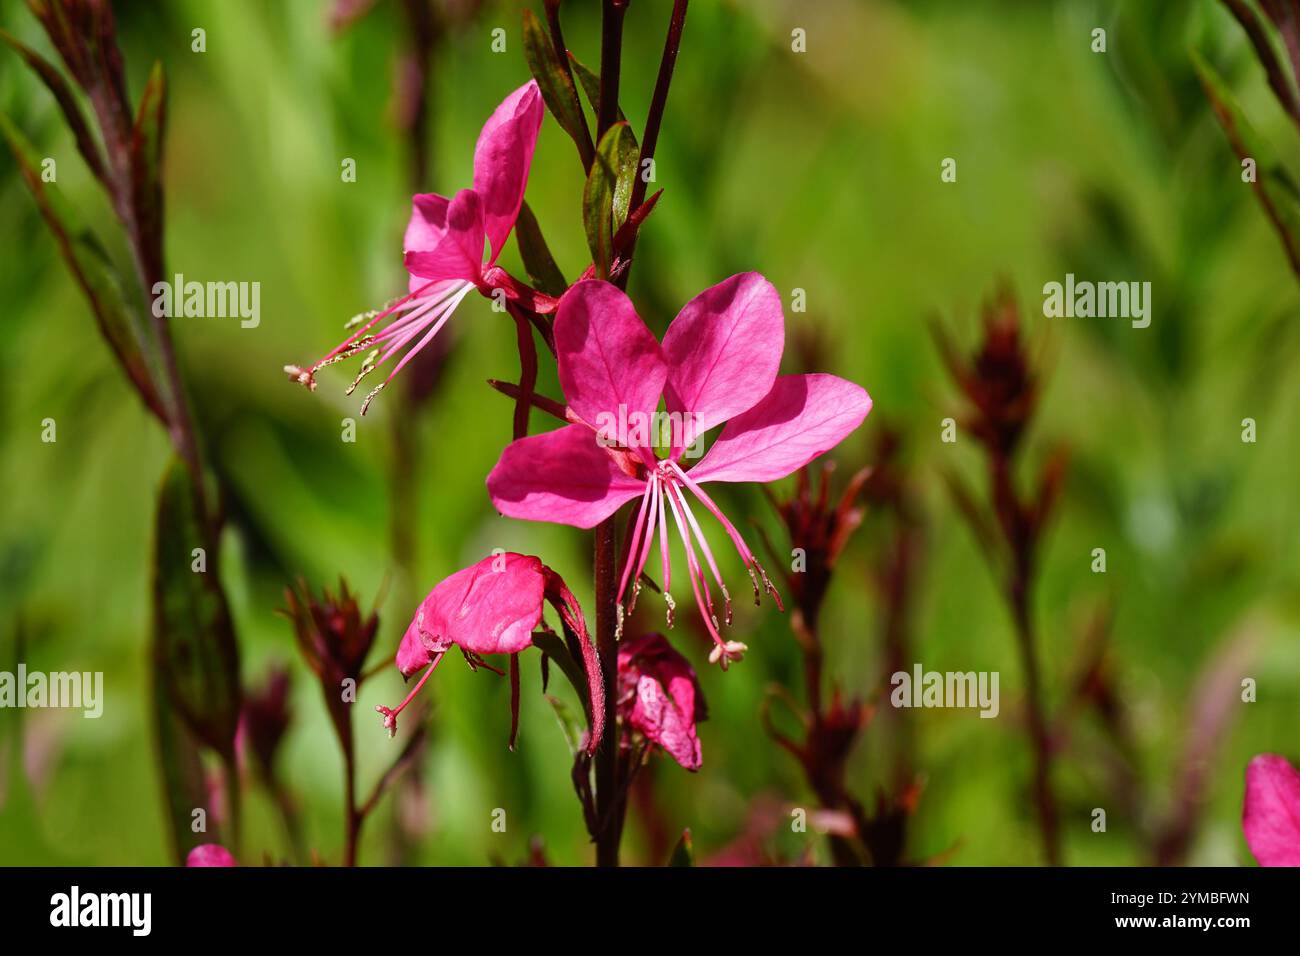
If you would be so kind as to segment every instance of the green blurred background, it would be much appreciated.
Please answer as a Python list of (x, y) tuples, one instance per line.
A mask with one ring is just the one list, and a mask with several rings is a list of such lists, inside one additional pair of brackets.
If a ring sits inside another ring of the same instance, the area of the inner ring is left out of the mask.
[[(822, 368), (866, 385), (876, 404), (864, 427), (835, 452), (841, 480), (869, 460), (882, 424), (896, 425), (928, 531), (910, 644), (927, 669), (1000, 671), (1002, 717), (939, 709), (909, 713), (924, 788), (908, 830), (908, 858), (966, 864), (1032, 864), (1041, 859), (1028, 791), (1031, 759), (1019, 715), (1023, 678), (995, 576), (947, 495), (940, 475), (951, 467), (984, 489), (983, 466), (973, 442), (940, 443), (940, 421), (963, 408), (936, 355), (927, 323), (937, 315), (964, 345), (975, 342), (979, 302), (1003, 279), (1017, 292), (1045, 385), (1044, 407), (1026, 450), (1031, 469), (1057, 441), (1074, 451), (1063, 507), (1048, 537), (1035, 608), (1050, 706), (1060, 712), (1092, 616), (1111, 605), (1114, 686), (1133, 742), (1128, 806), (1117, 798), (1095, 716), (1081, 714), (1055, 767), (1071, 864), (1148, 863), (1152, 833), (1177, 813), (1189, 744), (1210, 743), (1189, 863), (1249, 863), (1239, 826), (1243, 768), (1255, 752), (1300, 753), (1296, 460), (1300, 460), (1299, 303), (1295, 281), (1194, 76), (1189, 48), (1215, 62), (1280, 152), (1294, 157), (1296, 142), (1238, 28), (1215, 2), (695, 2), (690, 11), (657, 158), (661, 201), (643, 232), (629, 293), (657, 332), (696, 291), (740, 270), (760, 270), (784, 292), (807, 290), (808, 312), (787, 314), (789, 341), (816, 338)], [(393, 653), (417, 594), (496, 547), (542, 554), (590, 605), (590, 538), (571, 529), (509, 521), (495, 514), (482, 483), (510, 434), (511, 405), (483, 382), (518, 377), (513, 328), (476, 296), (458, 310), (442, 381), (417, 418), (418, 501), (409, 515), (418, 557), (409, 581), (393, 570), (390, 550), (392, 418), (401, 405), (381, 396), (349, 445), (339, 433), (361, 398), (343, 396), (351, 368), (326, 370), (314, 395), (285, 381), (283, 364), (310, 361), (338, 341), (343, 321), (401, 290), (400, 237), (409, 209), (407, 154), (394, 117), (393, 78), (406, 27), (388, 1), (335, 37), (323, 2), (117, 3), (133, 98), (155, 58), (165, 63), (171, 87), (166, 155), (168, 269), (191, 278), (261, 282), (261, 326), (244, 330), (235, 319), (176, 319), (173, 326), (211, 460), (232, 493), (222, 575), (234, 603), (246, 682), (258, 685), (272, 661), (292, 664), (294, 716), (280, 770), (299, 801), (310, 845), (337, 863), (342, 825), (340, 759), (318, 694), (276, 609), (291, 575), (326, 584), (343, 574), (368, 603), (390, 580), (374, 662)], [(0, 617), (6, 670), (21, 627), (29, 670), (103, 670), (108, 700), (101, 720), (50, 710), (0, 713), (0, 864), (165, 864), (169, 859), (148, 709), (149, 561), (154, 501), (169, 447), (110, 357), (8, 152), (0, 152), (0, 303)], [(424, 691), (434, 705), (422, 794), (388, 800), (368, 827), (361, 860), (473, 865), (524, 860), (535, 836), (553, 863), (591, 861), (561, 734), (525, 655), (521, 747), (508, 753), (508, 682), (447, 662)], [(705, 646), (679, 627), (675, 642), (696, 664), (711, 711), (696, 776), (660, 756), (651, 769), (658, 824), (672, 834), (690, 826), (701, 861), (755, 835), (773, 859), (827, 859), (822, 836), (790, 832), (788, 808), (814, 806), (797, 765), (766, 738), (757, 718), (768, 685), (800, 686), (798, 651), (783, 615), (740, 601), (737, 630), (752, 652), (726, 675), (705, 664)], [(473, 140), (491, 108), (529, 76), (520, 45), (520, 3), (488, 4), (437, 48), (428, 190), (450, 193), (470, 182)], [(888, 530), (870, 516), (842, 559), (824, 617), (829, 675), (849, 693), (888, 703), (871, 572)], [(0, 58), (0, 106), (58, 166), (58, 184), (125, 262), (111, 213), (80, 160), (50, 96), (7, 49)], [(581, 170), (571, 144), (548, 115), (526, 195), (570, 280), (588, 261), (580, 220)], [(1152, 281), (1155, 318), (1145, 331), (1111, 319), (1043, 319), (1040, 288), (1069, 271), (1081, 278)], [(670, 3), (634, 0), (627, 21), (621, 99), (635, 128), (644, 123)], [(357, 715), (362, 793), (397, 751), (371, 710), (404, 694), (394, 668), (364, 686)], [(1248, 641), (1259, 701), (1243, 705), (1231, 671), (1221, 732), (1206, 728), (1203, 677)], [(888, 782), (895, 722), (879, 712), (850, 764), (853, 790), (868, 803)], [(288, 852), (273, 806), (256, 792), (246, 813), (245, 862)], [(564, 12), (568, 44), (594, 68), (600, 56), (597, 4), (569, 2)], [(724, 488), (728, 513), (781, 533), (757, 488)], [(3, 26), (49, 55), (47, 42), (20, 0), (0, 0)], [(623, 847), (629, 862), (663, 862), (634, 805)], [(723, 547), (724, 574), (741, 594), (744, 570)], [(940, 183), (942, 158), (958, 159), (958, 183)], [(1092, 808), (1108, 807), (1107, 833), (1090, 831)], [(1090, 573), (1092, 548), (1107, 549), (1108, 573)], [(1241, 442), (1242, 418), (1257, 419), (1259, 442)], [(792, 28), (807, 29), (807, 53), (790, 52)], [(1096, 26), (1108, 29), (1108, 52), (1089, 50)], [(58, 443), (39, 441), (44, 418), (57, 420)], [(207, 52), (190, 52), (192, 28), (207, 30)], [(357, 160), (357, 182), (340, 182), (342, 158)], [(491, 52), (493, 28), (507, 30), (507, 52)], [(505, 834), (489, 826), (496, 807), (508, 810)], [(502, 261), (521, 275), (513, 242)], [(544, 365), (542, 391), (560, 394)]]

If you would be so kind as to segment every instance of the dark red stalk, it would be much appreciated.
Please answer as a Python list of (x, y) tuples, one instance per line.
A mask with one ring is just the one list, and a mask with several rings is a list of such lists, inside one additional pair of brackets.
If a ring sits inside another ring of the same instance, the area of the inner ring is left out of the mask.
[[(1017, 643), (1026, 682), (1026, 701), (1028, 725), (1034, 759), (1033, 795), (1042, 834), (1045, 855), (1050, 866), (1056, 866), (1062, 863), (1058, 812), (1050, 780), (1052, 747), (1043, 700), (1041, 672), (1030, 604), (1030, 596), (1035, 575), (1034, 538), (1032, 533), (1007, 535), (1013, 564), (1007, 586), (1007, 596), (1013, 619)], [(995, 501), (1018, 502), (1010, 474), (1009, 461), (995, 456), (990, 464)]]
[[(529, 403), (534, 407), (551, 415), (566, 424), (572, 423), (566, 413), (566, 407), (561, 403), (545, 396), (534, 393), (528, 397)], [(524, 393), (517, 384), (488, 378), (487, 382), (490, 387), (508, 397), (519, 400)]]
[(1026, 684), (1027, 727), (1034, 761), (1032, 792), (1047, 862), (1056, 866), (1062, 862), (1059, 814), (1051, 782), (1051, 765), (1054, 747), (1043, 700), (1043, 684), (1032, 618), (1031, 597), (1036, 575), (1036, 559), (1045, 524), (1057, 500), (1065, 471), (1065, 455), (1056, 452), (1048, 461), (1037, 490), (1022, 498), (1016, 489), (1013, 471), (1041, 391), (1022, 339), (1018, 307), (1010, 290), (1003, 290), (983, 309), (984, 341), (970, 360), (960, 356), (938, 328), (935, 336), (944, 362), (972, 408), (966, 424), (987, 457), (993, 524), (987, 520), (969, 492), (955, 478), (950, 481), (957, 503), (991, 557), (1003, 559), (1003, 589), (1011, 614)]
[(604, 702), (604, 722), (606, 730), (596, 755), (596, 795), (597, 819), (602, 823), (596, 835), (598, 867), (615, 867), (619, 865), (620, 829), (609, 825), (619, 801), (617, 790), (618, 735), (615, 731), (615, 703), (617, 696), (616, 579), (616, 517), (611, 516), (594, 529), (594, 577), (595, 591), (596, 645), (606, 692)]
[(689, 0), (675, 0), (659, 69), (644, 132), (642, 137), (637, 176), (634, 182), (630, 208), (637, 209), (644, 200), (648, 185), (643, 176), (646, 160), (654, 157), (685, 21)]
[(534, 400), (534, 395), (538, 374), (538, 358), (531, 327), (524, 313), (512, 303), (509, 308), (516, 325), (516, 335), (520, 361), (520, 380), (516, 396), (513, 423), (513, 438), (517, 440), (527, 436), (529, 428), (529, 413)]
[(352, 867), (356, 865), (358, 845), (363, 818), (358, 811), (356, 799), (356, 774), (355, 751), (350, 711), (346, 722), (339, 727), (339, 737), (344, 757), (345, 795), (345, 839), (344, 866)]
[[(620, 828), (610, 825), (618, 805), (618, 735), (615, 731), (615, 707), (617, 680), (616, 598), (617, 594), (617, 515), (602, 522), (594, 531), (594, 564), (596, 647), (607, 692), (605, 696), (605, 734), (595, 758), (597, 820), (601, 821), (596, 837), (598, 867), (617, 867), (619, 863)], [(617, 121), (622, 32), (627, 0), (603, 0), (600, 87), (597, 139)]]
[(618, 121), (618, 101), (621, 61), (622, 29), (628, 0), (603, 0), (602, 13), (602, 35), (599, 107), (598, 111), (597, 140)]

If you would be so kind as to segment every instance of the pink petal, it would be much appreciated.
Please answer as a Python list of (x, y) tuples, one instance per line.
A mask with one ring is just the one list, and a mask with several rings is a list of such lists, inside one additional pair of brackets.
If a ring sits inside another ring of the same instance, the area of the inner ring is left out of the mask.
[(417, 610), (416, 616), (412, 619), (401, 641), (396, 657), (396, 663), (403, 678), (408, 678), (422, 669), (431, 662), (431, 653), (420, 638), (418, 625), (420, 612)]
[(446, 231), (448, 210), (451, 200), (438, 194), (415, 194), (412, 198), (412, 211), (404, 237), (403, 252), (430, 251), (439, 243)]
[(187, 854), (186, 867), (237, 867), (238, 863), (231, 853), (221, 845), (208, 843), (196, 846)]
[(595, 433), (584, 424), (573, 424), (557, 430), (517, 440), (507, 446), (487, 479), (489, 493), (498, 511), (509, 517), (566, 524), (581, 528), (591, 528), (612, 514), (625, 502), (643, 493), (645, 483), (620, 471), (607, 453), (598, 446)]
[(668, 410), (689, 413), (694, 429), (680, 443), (689, 444), (696, 436), (753, 407), (769, 393), (779, 370), (784, 341), (784, 320), (780, 295), (770, 283), (756, 272), (736, 275), (700, 293), (685, 305), (667, 329), (662, 348), (670, 370), (665, 396)]
[(560, 382), (569, 406), (608, 441), (644, 449), (654, 445), (651, 419), (658, 406), (668, 371), (658, 342), (636, 312), (629, 298), (613, 284), (598, 280), (584, 280), (573, 285), (560, 300), (554, 325), (554, 336)]
[(503, 552), (491, 555), (476, 564), (455, 573), (437, 585), (422, 604), (423, 620), (415, 622), (421, 631), (423, 642), (430, 652), (446, 651), (453, 644), (478, 654), (516, 653), (531, 645), (531, 636), (542, 615), (542, 602), (545, 583), (540, 558), (515, 553)]
[(695, 481), (766, 482), (781, 479), (837, 445), (861, 423), (872, 407), (871, 399), (860, 386), (829, 374), (779, 376), (769, 395), (748, 411), (729, 421), (703, 459), (687, 472)]
[(695, 771), (701, 766), (702, 753), (696, 730), (696, 721), (704, 717), (703, 701), (699, 697), (697, 678), (689, 662), (660, 635), (652, 633), (625, 642), (619, 649), (618, 664), (621, 698), (631, 693), (630, 710), (626, 698), (621, 703), (622, 711), (633, 727), (651, 741), (660, 745), (685, 769)]
[(495, 261), (516, 220), (522, 201), (544, 110), (539, 88), (535, 81), (531, 81), (506, 97), (484, 125), (475, 148), (473, 185), (483, 202), (486, 233), (491, 245), (490, 262)]
[[(412, 212), (404, 235), (403, 248), (404, 253), (433, 251), (447, 233), (447, 218), (451, 200), (438, 194), (415, 194), (412, 198)], [(412, 274), (409, 278), (409, 292), (414, 293), (425, 290), (421, 298), (438, 295), (446, 291), (448, 284), (454, 284), (460, 280), (453, 280), (426, 290), (431, 280)]]
[(1243, 815), (1243, 828), (1246, 841), (1252, 853), (1261, 866), (1300, 867), (1300, 773), (1282, 757), (1270, 753), (1253, 757), (1247, 768)]
[(427, 284), (431, 280), (458, 279), (476, 281), (482, 272), (484, 233), (484, 221), (481, 201), (475, 191), (466, 189), (457, 193), (446, 208), (442, 234), (431, 248), (412, 249), (404, 254), (404, 263), (407, 271)]

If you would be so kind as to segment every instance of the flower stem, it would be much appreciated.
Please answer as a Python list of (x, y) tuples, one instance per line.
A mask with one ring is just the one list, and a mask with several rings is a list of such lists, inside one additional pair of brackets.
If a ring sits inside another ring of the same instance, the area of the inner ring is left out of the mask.
[(1004, 522), (1004, 528), (1015, 528), (1015, 533), (1006, 534), (1011, 558), (1011, 569), (1007, 587), (1007, 598), (1012, 614), (1026, 685), (1028, 727), (1034, 760), (1033, 794), (1046, 858), (1049, 865), (1058, 866), (1062, 863), (1058, 810), (1051, 782), (1051, 745), (1043, 702), (1042, 681), (1030, 606), (1030, 597), (1034, 575), (1036, 533), (1027, 519), (1012, 482), (1009, 462), (1005, 456), (994, 456), (991, 477), (995, 499), (1014, 515), (1014, 520)]
[(338, 727), (340, 743), (344, 760), (345, 815), (344, 825), (345, 835), (344, 867), (356, 867), (361, 824), (363, 819), (357, 808), (356, 791), (356, 765), (351, 716), (350, 712), (344, 717), (345, 723)]
[(616, 517), (610, 517), (597, 526), (594, 532), (594, 549), (596, 644), (605, 688), (604, 735), (596, 755), (596, 785), (597, 819), (605, 822), (596, 835), (598, 867), (617, 867), (619, 862), (619, 847), (621, 827), (613, 824), (615, 806), (618, 800), (617, 769), (618, 746), (615, 725), (615, 709), (617, 678), (616, 609)]
[(1022, 664), (1025, 673), (1029, 729), (1034, 756), (1034, 781), (1033, 792), (1042, 835), (1045, 854), (1049, 865), (1059, 866), (1062, 862), (1059, 827), (1059, 817), (1051, 782), (1051, 747), (1042, 700), (1041, 674), (1028, 604), (1028, 580), (1019, 576), (1012, 584), (1011, 600)]
[[(666, 105), (687, 11), (689, 0), (675, 0), (667, 35), (641, 145), (638, 170), (643, 170), (645, 161), (654, 157), (659, 133)], [(642, 175), (637, 175), (634, 180), (632, 197), (629, 208), (637, 210), (645, 199), (648, 183)]]
[(623, 22), (628, 0), (603, 0), (600, 93), (598, 108), (597, 140), (617, 122)]

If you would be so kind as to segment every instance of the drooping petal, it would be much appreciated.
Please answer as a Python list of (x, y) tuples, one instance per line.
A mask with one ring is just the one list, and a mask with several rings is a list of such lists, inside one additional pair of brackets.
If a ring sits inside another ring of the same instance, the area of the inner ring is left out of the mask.
[(188, 853), (186, 860), (186, 867), (237, 867), (238, 863), (232, 854), (224, 847), (218, 844), (209, 843), (196, 846)]
[(693, 481), (766, 482), (781, 479), (837, 445), (861, 423), (872, 407), (871, 399), (860, 386), (832, 375), (820, 374), (779, 376), (770, 393), (752, 409), (729, 421), (703, 459), (688, 472)]
[(538, 557), (507, 552), (491, 555), (443, 580), (425, 599), (414, 623), (424, 644), (431, 653), (445, 651), (453, 644), (477, 654), (516, 653), (531, 645), (531, 635), (541, 618), (544, 587), (543, 565)]
[(702, 696), (693, 668), (660, 634), (647, 634), (623, 644), (619, 651), (618, 663), (620, 698), (620, 711), (633, 727), (651, 741), (659, 745), (687, 770), (696, 771), (701, 765), (702, 756), (695, 723), (706, 715)]
[(554, 325), (554, 336), (560, 382), (569, 406), (607, 441), (643, 449), (653, 446), (652, 422), (668, 371), (659, 343), (636, 312), (629, 298), (613, 284), (598, 280), (584, 280), (573, 285), (560, 300)]
[(1271, 754), (1262, 754), (1253, 758), (1247, 767), (1243, 815), (1243, 831), (1249, 848), (1261, 866), (1300, 867), (1300, 773), (1283, 757)]
[(417, 613), (408, 626), (399, 646), (396, 658), (396, 664), (404, 679), (410, 677), (429, 664), (431, 660), (431, 653), (420, 638), (419, 629), (420, 612), (417, 608)]
[(488, 491), (497, 510), (509, 517), (566, 524), (585, 529), (593, 527), (613, 513), (625, 502), (643, 493), (645, 483), (622, 472), (598, 445), (595, 433), (585, 425), (573, 424), (557, 430), (517, 440), (506, 448), (487, 479)]
[(508, 95), (484, 125), (475, 148), (473, 185), (482, 200), (486, 233), (491, 246), (490, 263), (495, 261), (518, 216), (544, 112), (542, 99), (536, 81), (531, 81)]
[(587, 753), (594, 756), (605, 733), (605, 687), (598, 653), (590, 637), (580, 604), (560, 575), (552, 569), (544, 566), (543, 571), (546, 583), (546, 597), (560, 616), (566, 628), (573, 633), (578, 641), (587, 683), (587, 702), (590, 730), (587, 741)]
[(412, 276), (423, 280), (425, 285), (432, 280), (454, 279), (476, 281), (481, 274), (483, 259), (484, 223), (482, 203), (476, 191), (467, 189), (459, 191), (446, 207), (443, 233), (431, 248), (412, 249), (404, 253), (404, 266)]
[(698, 435), (750, 409), (767, 395), (776, 379), (784, 346), (784, 319), (780, 294), (762, 275), (753, 272), (738, 274), (700, 293), (685, 305), (667, 329), (662, 348), (670, 370), (665, 395), (668, 412), (680, 412), (690, 426), (680, 444), (688, 445)]

